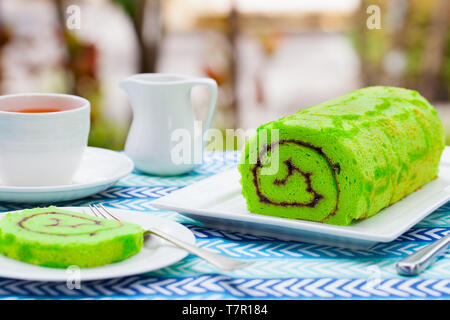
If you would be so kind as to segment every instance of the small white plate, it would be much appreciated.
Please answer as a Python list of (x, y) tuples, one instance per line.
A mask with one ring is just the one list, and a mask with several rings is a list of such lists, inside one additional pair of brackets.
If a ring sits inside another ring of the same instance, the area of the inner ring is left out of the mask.
[(101, 148), (88, 147), (83, 156), (81, 165), (74, 177), (72, 184), (56, 186), (30, 187), (6, 186), (0, 180), (0, 201), (27, 203), (35, 203), (58, 202), (83, 198), (102, 191), (113, 185), (119, 180), (132, 172), (134, 166), (132, 161), (124, 154)]
[(297, 241), (356, 249), (367, 249), (380, 242), (391, 242), (450, 199), (450, 148), (446, 147), (441, 158), (439, 177), (400, 201), (384, 209), (374, 216), (349, 226), (338, 226), (308, 221), (287, 219), (250, 213), (247, 209), (245, 200), (241, 194), (240, 176), (237, 169), (229, 170), (206, 179), (153, 201), (152, 205), (157, 208), (175, 211), (201, 221), (206, 226), (261, 236), (267, 236), (283, 240)]
[[(80, 281), (95, 280), (128, 276), (153, 271), (170, 265), (177, 262), (185, 257), (189, 253), (174, 246), (161, 238), (154, 236), (146, 237), (144, 245), (139, 253), (123, 261), (99, 267), (89, 268), (85, 268), (74, 270), (42, 267), (25, 263), (12, 259), (0, 255), (0, 277), (28, 280), (45, 281), (66, 281), (80, 276)], [(191, 244), (195, 244), (195, 237), (189, 229), (178, 223), (166, 218), (156, 217), (149, 214), (117, 209), (109, 209), (111, 212), (122, 220), (138, 224), (144, 228), (152, 226), (180, 239)], [(81, 207), (64, 207), (61, 209), (90, 213), (89, 209)], [(7, 213), (1, 213), (1, 217)]]

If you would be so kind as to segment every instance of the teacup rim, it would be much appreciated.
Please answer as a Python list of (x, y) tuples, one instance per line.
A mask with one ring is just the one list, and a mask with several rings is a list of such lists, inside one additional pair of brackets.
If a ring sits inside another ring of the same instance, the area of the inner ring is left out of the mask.
[(90, 108), (90, 103), (87, 99), (77, 95), (61, 93), (46, 93), (39, 92), (35, 93), (20, 93), (8, 94), (0, 95), (0, 101), (8, 98), (23, 97), (54, 97), (69, 98), (75, 100), (81, 101), (82, 105), (78, 107), (73, 108), (56, 112), (51, 112), (29, 113), (0, 110), (0, 114), (5, 115), (5, 114), (10, 115), (19, 115), (23, 117), (35, 117), (52, 115), (63, 114), (78, 112)]

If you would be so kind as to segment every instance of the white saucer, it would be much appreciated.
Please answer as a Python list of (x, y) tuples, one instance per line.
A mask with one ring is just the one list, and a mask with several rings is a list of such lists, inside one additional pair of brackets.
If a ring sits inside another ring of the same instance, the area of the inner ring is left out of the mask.
[(124, 154), (101, 148), (88, 147), (84, 154), (81, 165), (74, 177), (72, 184), (56, 186), (30, 187), (6, 186), (0, 180), (0, 201), (27, 203), (34, 203), (57, 202), (77, 199), (89, 196), (102, 191), (114, 184), (120, 179), (132, 172), (134, 166), (133, 162)]
[[(99, 267), (72, 270), (42, 267), (26, 263), (9, 258), (0, 255), (0, 277), (28, 280), (47, 281), (62, 281), (75, 280), (75, 275), (82, 281), (103, 279), (128, 276), (153, 271), (172, 264), (187, 256), (187, 252), (174, 246), (161, 238), (155, 236), (151, 236), (145, 239), (144, 245), (139, 253), (123, 261)], [(139, 225), (144, 229), (147, 227), (155, 227), (190, 244), (195, 244), (195, 237), (189, 229), (182, 225), (167, 218), (157, 217), (150, 214), (110, 208), (111, 212), (122, 220), (134, 223)], [(66, 207), (65, 209), (73, 211), (89, 213), (89, 209), (81, 207)], [(7, 213), (1, 213), (0, 217)]]

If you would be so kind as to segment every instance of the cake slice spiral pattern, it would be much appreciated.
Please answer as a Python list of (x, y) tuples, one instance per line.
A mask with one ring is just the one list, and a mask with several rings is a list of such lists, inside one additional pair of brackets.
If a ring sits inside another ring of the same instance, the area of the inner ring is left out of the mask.
[(294, 114), (258, 127), (257, 134), (248, 140), (243, 151), (239, 168), (244, 195), (249, 212), (288, 218), (302, 219), (346, 226), (357, 220), (372, 216), (387, 206), (398, 201), (437, 177), (440, 157), (444, 147), (444, 129), (436, 110), (416, 91), (399, 88), (378, 86), (357, 90), (332, 100), (301, 110)]
[(81, 268), (99, 266), (123, 260), (139, 252), (143, 244), (143, 230), (138, 226), (130, 223), (94, 217), (86, 214), (64, 210), (54, 207), (23, 210), (22, 212), (10, 213), (0, 220), (0, 254), (25, 262), (42, 266), (64, 268), (75, 265)]

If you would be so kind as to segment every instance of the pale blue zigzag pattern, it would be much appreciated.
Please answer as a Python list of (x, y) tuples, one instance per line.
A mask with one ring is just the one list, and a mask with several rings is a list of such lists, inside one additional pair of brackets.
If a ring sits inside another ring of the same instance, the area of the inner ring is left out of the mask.
[[(157, 210), (151, 206), (151, 201), (169, 194), (182, 188), (184, 186), (160, 186), (132, 187), (124, 187), (114, 186), (104, 191), (86, 198), (71, 201), (67, 201), (58, 203), (59, 206), (78, 206), (94, 202), (111, 203), (111, 206), (122, 209), (142, 211), (153, 211)], [(19, 210), (19, 209), (37, 207), (44, 207), (55, 203), (22, 204), (12, 203), (0, 202), (0, 211)]]
[[(102, 203), (112, 208), (130, 210), (136, 211), (155, 212), (163, 211), (153, 207), (148, 199), (118, 199), (96, 198), (85, 198), (78, 200), (58, 203), (58, 206), (85, 206), (92, 203)], [(52, 203), (21, 204), (10, 203), (0, 203), (0, 211), (7, 211), (24, 209), (26, 208), (43, 207), (51, 205)]]
[(198, 240), (197, 245), (201, 247), (230, 257), (251, 259), (272, 258), (284, 259), (287, 258), (303, 258), (318, 259), (326, 257), (339, 259), (344, 258), (364, 259), (371, 258), (401, 258), (411, 254), (425, 247), (429, 243), (390, 243), (379, 245), (366, 251), (345, 249), (329, 246), (296, 242), (251, 241), (245, 242), (244, 241), (238, 242), (225, 241), (221, 239), (210, 239), (206, 240)]
[[(444, 236), (450, 232), (450, 227), (428, 227), (424, 228), (412, 228), (407, 231), (392, 242), (419, 241), (433, 241), (439, 239)], [(275, 238), (267, 237), (259, 237), (246, 234), (243, 234), (236, 232), (225, 231), (211, 228), (205, 228), (198, 226), (192, 226), (191, 228), (192, 230), (198, 238), (202, 238), (217, 237), (226, 238), (232, 240), (249, 239), (253, 240), (257, 239), (276, 240)], [(381, 242), (380, 245), (384, 245)]]
[(448, 202), (446, 205), (446, 209), (442, 210), (443, 207), (439, 208), (424, 219), (415, 226), (417, 227), (450, 227), (450, 208), (447, 207), (450, 205)]
[(80, 289), (72, 290), (68, 289), (65, 283), (54, 283), (7, 280), (0, 279), (0, 295), (5, 297), (15, 295), (35, 297), (61, 297), (65, 298), (74, 297), (78, 298), (87, 297), (129, 297), (144, 296), (149, 299), (153, 296), (178, 297), (188, 297), (194, 295), (209, 294), (220, 294), (227, 297), (268, 299), (279, 298), (293, 299), (312, 298), (341, 299), (356, 298), (422, 298), (427, 297), (443, 299), (450, 297), (450, 279), (395, 278), (391, 279), (379, 279), (345, 278), (337, 279), (326, 277), (317, 279), (307, 278), (256, 278), (252, 279), (240, 278), (231, 278), (225, 275), (204, 275), (196, 277), (170, 278), (160, 278), (137, 276), (100, 281), (83, 282)]
[(204, 163), (199, 166), (189, 173), (181, 176), (169, 177), (162, 177), (147, 175), (134, 171), (133, 173), (119, 181), (115, 186), (124, 186), (128, 187), (133, 186), (185, 186), (201, 180), (209, 176), (232, 168), (237, 165), (239, 158), (239, 152), (224, 152), (218, 151), (216, 152), (208, 152), (205, 154)]
[(182, 186), (160, 186), (130, 187), (121, 187), (115, 186), (108, 189), (92, 196), (90, 198), (97, 199), (101, 198), (106, 199), (156, 199), (167, 195), (182, 188)]
[[(166, 296), (158, 294), (150, 295), (143, 295), (127, 296), (123, 295), (105, 296), (79, 296), (61, 297), (60, 299), (81, 300), (79, 301), (90, 300), (156, 300), (226, 300), (237, 300), (237, 298), (225, 294), (209, 293), (204, 293), (200, 294), (190, 294), (183, 296)], [(44, 296), (0, 296), (0, 300), (53, 300), (58, 299), (58, 297)]]
[[(253, 259), (256, 263), (245, 269), (223, 273), (233, 277), (258, 278), (284, 278), (293, 277), (316, 278), (329, 277), (338, 279), (343, 278), (404, 278), (396, 273), (395, 269), (395, 265), (399, 260), (395, 258), (375, 258), (361, 258), (357, 259), (351, 258), (327, 259), (325, 258), (311, 259), (305, 258), (301, 259), (291, 258), (277, 259), (275, 258)], [(182, 261), (168, 267), (148, 273), (149, 276), (171, 277), (194, 276), (199, 276), (203, 274), (212, 274), (218, 271), (208, 263), (192, 256), (189, 256)], [(420, 277), (422, 279), (450, 279), (450, 259), (439, 259), (432, 268), (427, 269)]]
[(450, 201), (449, 201), (434, 211), (437, 212), (448, 212), (446, 213), (450, 212)]
[(170, 186), (185, 186), (202, 180), (206, 178), (207, 176), (196, 174), (192, 174), (184, 176), (174, 177), (159, 177), (147, 175), (133, 173), (119, 181), (115, 186), (123, 186), (127, 187), (134, 186), (157, 186), (161, 185)]

